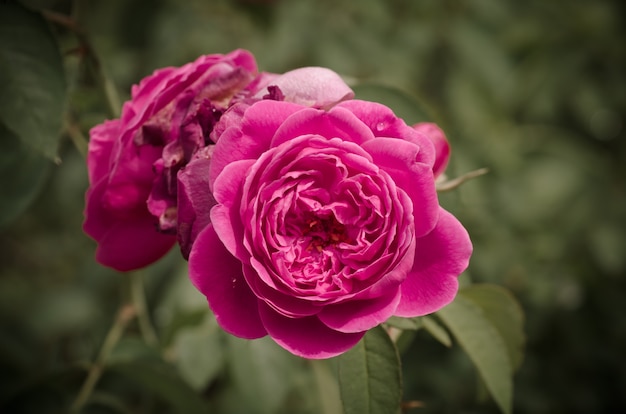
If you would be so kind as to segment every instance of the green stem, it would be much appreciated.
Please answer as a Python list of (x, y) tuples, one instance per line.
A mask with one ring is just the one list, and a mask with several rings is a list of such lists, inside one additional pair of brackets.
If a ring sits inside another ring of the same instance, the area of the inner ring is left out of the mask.
[(78, 414), (86, 404), (102, 374), (105, 363), (113, 349), (120, 339), (130, 320), (132, 320), (136, 313), (132, 305), (123, 305), (118, 312), (114, 323), (107, 335), (96, 359), (89, 369), (87, 376), (78, 394), (70, 408), (70, 414)]
[(137, 271), (130, 274), (130, 290), (132, 303), (136, 311), (140, 330), (145, 342), (149, 345), (154, 346), (158, 346), (158, 339), (154, 328), (150, 320), (147, 307), (142, 272)]
[(486, 168), (482, 168), (480, 169), (471, 171), (463, 175), (453, 179), (441, 182), (442, 183), (436, 183), (436, 187), (438, 192), (443, 192), (450, 191), (458, 187), (467, 181), (486, 174), (490, 171)]
[(68, 135), (72, 141), (74, 145), (81, 155), (85, 158), (87, 157), (88, 149), (88, 142), (76, 122), (72, 119), (71, 115), (67, 114), (65, 125), (65, 130)]
[[(100, 60), (91, 43), (86, 32), (78, 23), (78, 11), (75, 11), (74, 16), (70, 16), (47, 10), (43, 10), (43, 15), (46, 19), (67, 29), (74, 33), (80, 45), (79, 50), (86, 63), (90, 66), (106, 100), (110, 114), (114, 118), (120, 117), (121, 109), (121, 102), (116, 88), (112, 80), (106, 74)], [(74, 7), (78, 8), (76, 2)]]

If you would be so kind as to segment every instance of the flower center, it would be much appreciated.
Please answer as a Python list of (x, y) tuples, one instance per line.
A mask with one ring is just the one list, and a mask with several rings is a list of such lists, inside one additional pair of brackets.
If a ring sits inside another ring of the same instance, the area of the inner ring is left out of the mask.
[(334, 215), (331, 214), (328, 218), (318, 217), (312, 217), (305, 220), (302, 230), (302, 235), (309, 238), (309, 244), (306, 249), (308, 251), (312, 251), (314, 248), (317, 252), (321, 253), (326, 247), (340, 243), (349, 241), (346, 231), (346, 227), (336, 219)]

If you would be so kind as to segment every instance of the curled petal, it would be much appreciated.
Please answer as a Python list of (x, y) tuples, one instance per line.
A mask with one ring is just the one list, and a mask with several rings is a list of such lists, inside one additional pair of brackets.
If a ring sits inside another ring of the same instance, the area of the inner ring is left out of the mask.
[(250, 166), (254, 163), (251, 159), (230, 163), (216, 181), (213, 195), (219, 204), (211, 208), (210, 219), (215, 230), (226, 247), (231, 254), (244, 261), (248, 261), (248, 256), (243, 245), (243, 240), (239, 235), (243, 233), (244, 227), (239, 214), (239, 205), (242, 195), (242, 185)]
[(424, 122), (413, 125), (413, 128), (418, 132), (424, 135), (431, 140), (434, 146), (436, 155), (435, 161), (433, 167), (433, 172), (436, 178), (444, 172), (448, 164), (450, 156), (450, 146), (444, 133), (437, 125), (433, 123)]
[(315, 316), (299, 318), (290, 318), (279, 314), (262, 302), (259, 303), (259, 312), (264, 325), (269, 335), (281, 346), (294, 354), (305, 358), (316, 359), (332, 358), (346, 351), (358, 343), (366, 332), (348, 333), (342, 333), (327, 327)]
[(339, 138), (345, 141), (352, 142), (359, 144), (363, 143), (374, 138), (372, 132), (351, 112), (342, 108), (336, 107), (328, 112), (311, 108), (302, 109), (288, 118), (280, 127), (277, 131), (271, 143), (273, 148), (296, 137), (307, 135), (317, 135), (322, 136), (328, 139)]
[(397, 288), (392, 290), (384, 296), (369, 300), (354, 300), (343, 303), (326, 306), (318, 316), (321, 321), (327, 326), (340, 332), (349, 333), (362, 332), (372, 328), (387, 320), (394, 312), (400, 300), (400, 289)]
[(419, 147), (419, 151), (417, 161), (432, 166), (435, 161), (435, 150), (432, 142), (425, 136), (414, 129), (406, 125), (405, 121), (396, 116), (391, 109), (379, 103), (359, 100), (349, 100), (339, 104), (338, 107), (345, 108), (349, 110), (357, 116), (372, 132), (377, 137), (399, 138), (403, 140), (411, 142)]
[[(219, 137), (214, 137), (217, 143), (213, 155), (210, 171), (210, 182), (212, 186), (216, 178), (226, 166), (234, 161), (257, 158), (270, 147), (270, 142), (276, 131), (285, 119), (302, 107), (288, 102), (266, 101), (259, 101), (245, 110), (240, 120), (230, 116), (229, 112), (225, 113), (226, 121), (233, 126), (226, 128)], [(233, 111), (237, 111), (244, 104), (233, 107)]]
[(440, 208), (439, 220), (434, 230), (428, 235), (417, 240), (414, 265), (401, 287), (402, 297), (394, 315), (404, 317), (413, 317), (425, 315), (439, 310), (453, 300), (458, 290), (458, 275), (467, 268), (472, 251), (472, 245), (467, 232), (457, 219), (445, 210)]
[(405, 191), (413, 203), (413, 210), (415, 221), (415, 237), (420, 237), (430, 232), (437, 222), (439, 211), (439, 205), (433, 175), (430, 171), (430, 166), (416, 161), (419, 155), (420, 148), (411, 142), (390, 138), (379, 138), (363, 143), (362, 147), (372, 155), (374, 162), (389, 174), (393, 179), (397, 186)]
[(188, 164), (178, 175), (177, 197), (178, 201), (178, 239), (183, 257), (188, 258), (191, 247), (198, 234), (210, 223), (210, 209), (217, 204), (213, 195), (209, 190), (208, 175), (208, 171), (210, 164), (210, 159), (204, 158), (199, 158)]
[(156, 219), (150, 214), (145, 206), (128, 211), (121, 215), (116, 212), (106, 208), (102, 201), (106, 188), (106, 180), (102, 180), (87, 191), (83, 231), (98, 242), (96, 258), (100, 263), (120, 271), (129, 271), (146, 266), (163, 256), (173, 245), (176, 239), (170, 235), (161, 234), (156, 231)]
[(224, 330), (239, 337), (251, 339), (263, 337), (267, 334), (260, 318), (257, 306), (258, 300), (251, 291), (242, 275), (242, 263), (231, 255), (222, 243), (210, 224), (201, 232), (193, 246), (189, 258), (189, 272), (191, 280), (195, 287), (205, 295), (217, 321)]
[(110, 158), (114, 144), (114, 138), (119, 135), (120, 121), (116, 119), (105, 122), (94, 127), (90, 131), (90, 137), (87, 161), (89, 183), (94, 184), (106, 176), (110, 167)]

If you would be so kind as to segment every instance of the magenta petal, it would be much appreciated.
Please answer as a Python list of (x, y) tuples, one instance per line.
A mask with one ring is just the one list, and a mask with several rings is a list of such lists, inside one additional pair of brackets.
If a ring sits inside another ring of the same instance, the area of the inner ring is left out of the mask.
[(264, 325), (269, 335), (281, 346), (296, 355), (311, 359), (321, 359), (334, 357), (348, 350), (358, 343), (366, 332), (352, 333), (342, 333), (327, 327), (315, 316), (300, 318), (291, 318), (280, 315), (262, 302), (259, 302), (259, 312)]
[(454, 298), (458, 289), (458, 275), (467, 268), (472, 251), (472, 245), (467, 231), (453, 215), (441, 208), (437, 225), (431, 233), (424, 237), (417, 239), (416, 251), (414, 264), (406, 279), (401, 286), (402, 296), (395, 315), (403, 317), (413, 317), (420, 316), (434, 312), (451, 302)]
[(399, 288), (386, 295), (369, 300), (354, 300), (339, 304), (326, 306), (318, 315), (319, 319), (328, 327), (335, 330), (346, 333), (362, 332), (370, 329), (385, 321), (394, 314), (401, 297)]
[[(259, 101), (246, 109), (241, 120), (237, 121), (237, 114), (231, 114), (227, 112), (224, 116), (224, 122), (230, 124), (219, 137), (213, 137), (217, 141), (212, 158), (212, 164), (210, 170), (210, 179), (211, 185), (227, 164), (240, 160), (249, 159), (256, 159), (270, 147), (270, 142), (275, 132), (285, 119), (302, 107), (293, 103), (272, 101)], [(219, 122), (214, 129), (219, 130), (224, 127)], [(232, 110), (237, 110), (244, 105), (234, 106)]]
[(94, 127), (90, 131), (90, 136), (87, 159), (89, 181), (92, 185), (106, 176), (111, 168), (110, 163), (110, 157), (115, 141), (118, 137), (120, 126), (120, 122), (117, 118), (116, 120), (105, 121), (105, 122)]
[(352, 142), (359, 144), (363, 143), (374, 138), (372, 132), (353, 114), (349, 111), (343, 108), (336, 107), (328, 112), (311, 108), (302, 109), (288, 118), (280, 127), (277, 131), (271, 143), (272, 146), (275, 147), (296, 137), (310, 134), (319, 135), (329, 139), (337, 137), (345, 141)]
[(191, 247), (198, 234), (210, 223), (210, 210), (217, 203), (209, 188), (208, 179), (208, 171), (210, 164), (210, 159), (204, 158), (198, 158), (189, 163), (178, 175), (177, 195), (178, 201), (177, 217), (178, 225), (178, 239), (183, 257), (188, 258)]
[(413, 128), (418, 132), (429, 138), (434, 145), (436, 154), (435, 161), (433, 167), (433, 172), (436, 178), (445, 171), (450, 157), (450, 146), (443, 131), (434, 123), (423, 122), (414, 125)]
[(94, 185), (87, 191), (85, 208), (84, 212), (85, 220), (83, 224), (83, 231), (99, 243), (96, 253), (97, 262), (120, 271), (129, 271), (144, 267), (159, 259), (172, 247), (176, 240), (174, 236), (159, 233), (156, 229), (156, 218), (150, 214), (145, 206), (128, 211), (120, 212), (106, 208), (102, 200), (107, 188), (107, 181), (104, 179)]
[(239, 204), (242, 198), (242, 186), (249, 168), (254, 162), (253, 160), (243, 160), (229, 164), (215, 182), (213, 196), (220, 203), (212, 208), (210, 214), (210, 219), (216, 232), (230, 253), (241, 260), (247, 262), (249, 258), (246, 250), (243, 244), (242, 236), (244, 232), (244, 225), (241, 220), (239, 212)]
[(190, 278), (195, 287), (205, 295), (219, 325), (226, 331), (236, 336), (249, 339), (260, 338), (267, 334), (259, 315), (257, 304), (258, 300), (247, 285), (242, 273), (242, 264), (226, 250), (213, 228), (210, 224), (199, 235), (192, 248), (189, 259), (189, 270)]
[[(273, 80), (269, 85), (278, 87), (284, 96), (285, 101), (292, 102), (306, 106), (320, 108), (326, 108), (346, 99), (351, 99), (354, 95), (353, 91), (348, 87), (338, 74), (326, 68), (318, 67), (304, 67), (287, 72)], [(256, 97), (261, 98), (268, 93), (267, 88), (259, 92)]]
[(430, 232), (436, 224), (439, 212), (438, 200), (431, 167), (426, 164), (415, 161), (420, 150), (418, 146), (410, 142), (393, 138), (377, 138), (362, 144), (363, 148), (372, 155), (375, 163), (391, 176), (397, 186), (406, 192), (412, 201), (415, 220), (415, 236), (420, 237)]

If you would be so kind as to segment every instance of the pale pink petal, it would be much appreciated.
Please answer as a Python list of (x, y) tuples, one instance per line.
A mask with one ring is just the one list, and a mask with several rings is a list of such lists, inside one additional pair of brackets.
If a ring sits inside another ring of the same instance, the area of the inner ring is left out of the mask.
[(372, 133), (356, 116), (346, 109), (336, 107), (328, 112), (311, 108), (306, 108), (299, 111), (288, 118), (284, 122), (277, 131), (271, 143), (273, 148), (296, 137), (310, 134), (319, 135), (329, 139), (337, 137), (345, 141), (361, 144), (374, 138)]
[(241, 262), (231, 255), (224, 246), (210, 224), (200, 233), (193, 246), (189, 258), (189, 272), (191, 281), (198, 290), (205, 295), (219, 325), (226, 331), (234, 335), (244, 338), (252, 339), (265, 336), (266, 332), (259, 315), (257, 304), (258, 300), (253, 294), (243, 277)]
[(377, 138), (361, 145), (373, 158), (375, 163), (391, 176), (397, 186), (406, 192), (413, 203), (413, 212), (415, 220), (415, 236), (420, 237), (430, 232), (437, 222), (439, 211), (438, 198), (430, 165), (415, 161), (421, 148), (411, 142), (390, 138)]
[(433, 172), (436, 178), (445, 171), (449, 161), (451, 149), (444, 132), (434, 123), (423, 122), (413, 125), (413, 128), (418, 132), (426, 136), (432, 141), (435, 148), (436, 158), (433, 167)]
[(399, 288), (391, 288), (389, 293), (383, 296), (367, 300), (353, 300), (339, 304), (326, 306), (317, 316), (325, 325), (334, 330), (346, 333), (362, 332), (370, 329), (385, 321), (393, 315), (401, 296)]
[[(285, 101), (292, 102), (306, 106), (320, 108), (327, 108), (337, 103), (354, 97), (354, 93), (345, 83), (339, 75), (329, 69), (320, 67), (304, 67), (287, 72), (270, 82), (268, 86), (277, 86), (284, 96)], [(256, 98), (261, 98), (268, 93), (267, 87), (256, 94)]]
[(425, 315), (436, 311), (451, 302), (454, 298), (458, 289), (458, 275), (467, 268), (472, 251), (472, 245), (467, 231), (453, 215), (441, 208), (437, 225), (431, 233), (417, 240), (414, 264), (406, 279), (401, 286), (402, 298), (394, 315), (405, 317), (413, 317)]
[(330, 329), (315, 316), (300, 318), (291, 318), (280, 315), (264, 303), (259, 302), (259, 311), (262, 321), (269, 335), (281, 346), (296, 355), (311, 359), (321, 359), (334, 357), (348, 350), (358, 343), (366, 332), (352, 333), (343, 333)]

